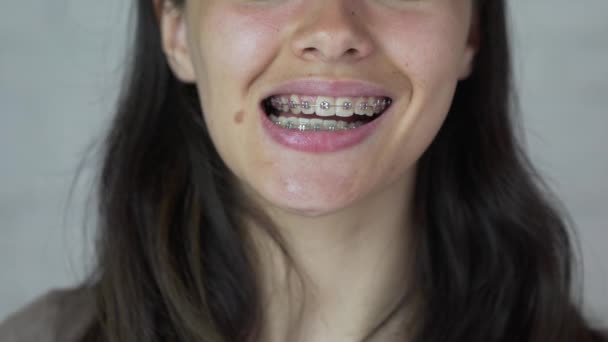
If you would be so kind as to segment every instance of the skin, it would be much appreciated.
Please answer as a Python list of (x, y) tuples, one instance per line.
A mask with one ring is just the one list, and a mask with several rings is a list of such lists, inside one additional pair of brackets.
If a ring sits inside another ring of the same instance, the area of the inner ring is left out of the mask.
[[(288, 286), (290, 278), (271, 245), (260, 235), (254, 235), (260, 255), (264, 295), (269, 304), (263, 331), (264, 341), (285, 341), (289, 332), (286, 327), (295, 326), (301, 341), (357, 341), (387, 312), (404, 291), (407, 276), (408, 240), (417, 161), (436, 135), (448, 112), (457, 83), (469, 75), (477, 45), (473, 0), (189, 0), (182, 9), (156, 2), (161, 24), (164, 50), (174, 74), (182, 81), (197, 84), (205, 121), (219, 154), (238, 179), (249, 199), (263, 209), (279, 227), (297, 263), (304, 272), (306, 284), (296, 296)], [(392, 112), (366, 141), (347, 150), (318, 154), (290, 150), (266, 138), (261, 128), (258, 107), (264, 93), (283, 81), (306, 77), (325, 79), (358, 79), (381, 85), (390, 92), (393, 102)], [(289, 300), (305, 298), (307, 302), (300, 316), (290, 310)], [(378, 340), (388, 340), (407, 332), (392, 330), (379, 335)]]

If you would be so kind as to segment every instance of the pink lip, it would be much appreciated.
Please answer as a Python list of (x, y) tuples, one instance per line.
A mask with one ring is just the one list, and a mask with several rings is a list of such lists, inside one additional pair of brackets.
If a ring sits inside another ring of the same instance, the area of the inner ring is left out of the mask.
[(271, 89), (264, 95), (263, 99), (273, 95), (282, 94), (293, 94), (314, 96), (318, 95), (334, 97), (345, 96), (353, 97), (356, 96), (376, 96), (393, 97), (386, 89), (378, 85), (364, 81), (356, 80), (331, 80), (315, 78), (308, 78), (306, 79), (294, 80), (285, 82)]
[[(272, 140), (288, 148), (299, 151), (315, 153), (327, 153), (349, 148), (361, 143), (371, 135), (391, 110), (392, 106), (387, 109), (382, 115), (371, 122), (359, 127), (343, 131), (303, 131), (286, 129), (276, 125), (267, 116), (260, 103), (260, 110), (263, 129)], [(281, 84), (269, 90), (262, 99), (279, 94), (295, 94), (299, 95), (340, 97), (370, 96), (395, 98), (391, 93), (381, 86), (366, 81), (354, 80), (331, 80), (316, 78), (305, 78), (307, 79), (292, 80)]]
[(342, 131), (302, 131), (283, 128), (272, 122), (262, 108), (260, 108), (262, 124), (264, 130), (269, 136), (273, 140), (281, 145), (294, 150), (313, 153), (327, 153), (349, 148), (365, 141), (376, 129), (391, 110), (392, 105), (379, 117), (372, 121), (360, 127)]

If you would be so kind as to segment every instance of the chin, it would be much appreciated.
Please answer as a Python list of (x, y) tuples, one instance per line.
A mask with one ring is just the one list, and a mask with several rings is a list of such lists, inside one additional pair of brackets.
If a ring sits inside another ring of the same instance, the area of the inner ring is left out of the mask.
[(297, 216), (313, 218), (318, 217), (322, 217), (339, 211), (345, 207), (343, 206), (336, 206), (336, 203), (332, 203), (332, 207), (325, 206), (321, 206), (317, 203), (293, 203), (277, 202), (273, 202), (272, 205), (292, 215), (297, 215)]
[(337, 189), (332, 190), (328, 189), (324, 189), (324, 191), (296, 191), (301, 189), (288, 186), (286, 187), (272, 187), (261, 193), (267, 203), (279, 210), (295, 215), (306, 217), (319, 217), (338, 212), (350, 206), (355, 201), (355, 197), (353, 193), (346, 193)]

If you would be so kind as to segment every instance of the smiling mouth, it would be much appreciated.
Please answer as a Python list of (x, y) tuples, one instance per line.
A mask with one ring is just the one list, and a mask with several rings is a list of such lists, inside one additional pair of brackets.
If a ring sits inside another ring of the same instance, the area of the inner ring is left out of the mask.
[(367, 124), (379, 118), (392, 105), (392, 99), (388, 97), (376, 96), (342, 97), (314, 96), (291, 94), (287, 95), (274, 95), (262, 100), (262, 108), (271, 121), (282, 128), (303, 131), (339, 131), (353, 129)]

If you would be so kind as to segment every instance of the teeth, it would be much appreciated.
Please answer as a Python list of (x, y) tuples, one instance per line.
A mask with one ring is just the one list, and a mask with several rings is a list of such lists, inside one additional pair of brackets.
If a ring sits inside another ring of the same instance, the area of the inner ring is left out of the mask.
[(354, 115), (369, 116), (383, 112), (391, 102), (390, 98), (382, 97), (358, 97), (354, 98), (344, 97), (340, 97), (336, 98), (324, 96), (299, 96), (294, 94), (292, 95), (274, 96), (270, 98), (270, 103), (273, 108), (283, 113), (302, 114), (310, 115), (315, 114), (322, 117), (336, 116), (343, 117), (349, 117)]
[(303, 96), (301, 97), (300, 98), (300, 105), (302, 114), (314, 114), (315, 112), (315, 99), (309, 96)]
[(283, 128), (302, 131), (336, 131), (352, 129), (359, 127), (366, 123), (362, 121), (357, 121), (352, 123), (348, 123), (344, 121), (318, 119), (318, 118), (313, 119), (281, 116), (276, 116), (271, 114), (269, 117), (275, 124)]
[(332, 98), (319, 96), (316, 100), (316, 106), (317, 104), (316, 113), (319, 116), (325, 117), (330, 116), (334, 116), (336, 112), (336, 110), (334, 106), (336, 101)]
[(386, 107), (386, 99), (376, 99), (374, 103), (374, 114), (377, 114), (384, 110)]
[(301, 112), (300, 105), (299, 107), (300, 101), (300, 100), (297, 95), (291, 95), (290, 100), (289, 106), (292, 114), (300, 114)]
[(283, 127), (286, 126), (287, 120), (287, 118), (283, 116), (277, 117), (273, 115), (271, 115), (270, 118), (276, 124)]
[(376, 98), (371, 97), (366, 101), (365, 105), (366, 109), (364, 111), (366, 115), (370, 117), (374, 115), (374, 106), (377, 100)]
[(342, 117), (349, 117), (353, 115), (354, 113), (353, 105), (352, 101), (348, 98), (341, 97), (336, 99), (336, 115)]
[(325, 130), (335, 130), (337, 125), (337, 121), (335, 120), (323, 120), (323, 128), (325, 128)]
[(327, 120), (317, 119), (312, 119), (311, 122), (311, 129), (316, 130), (321, 130), (323, 126), (323, 122)]
[(304, 118), (299, 118), (298, 123), (298, 129), (302, 131), (304, 131), (310, 129), (310, 119)]
[(290, 98), (283, 96), (281, 96), (280, 99), (281, 107), (281, 111), (284, 112), (288, 112), (289, 110), (289, 105), (288, 107), (289, 99)]
[(290, 117), (288, 118), (287, 119), (287, 128), (297, 129), (299, 126), (299, 118), (294, 117)]
[(354, 107), (354, 114), (357, 115), (366, 115), (368, 110), (368, 106), (367, 99), (363, 97), (360, 97), (355, 100)]

